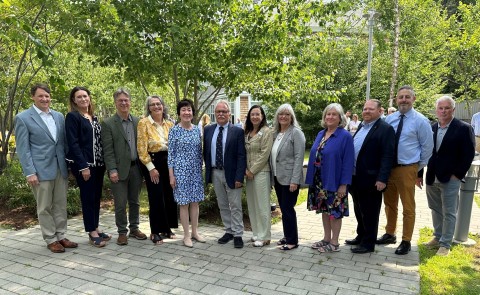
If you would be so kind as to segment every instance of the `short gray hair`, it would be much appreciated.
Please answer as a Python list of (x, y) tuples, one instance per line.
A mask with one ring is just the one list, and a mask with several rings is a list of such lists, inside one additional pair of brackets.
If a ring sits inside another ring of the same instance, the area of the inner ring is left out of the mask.
[(322, 116), (321, 126), (324, 128), (326, 128), (325, 121), (326, 116), (329, 111), (333, 109), (335, 111), (339, 114), (340, 118), (339, 128), (340, 127), (344, 128), (346, 126), (347, 122), (347, 121), (343, 108), (340, 104), (336, 103), (330, 103), (324, 110)]
[(219, 104), (222, 104), (226, 105), (227, 108), (229, 113), (231, 113), (230, 103), (226, 100), (222, 99), (216, 102), (218, 103), (215, 104), (215, 108), (213, 109), (216, 109)]
[(409, 85), (404, 85), (402, 86), (398, 89), (397, 94), (402, 90), (407, 90), (411, 92), (412, 97), (415, 97), (415, 93), (413, 87)]
[(120, 88), (116, 90), (113, 95), (114, 99), (114, 101), (116, 101), (118, 97), (122, 94), (126, 95), (131, 101), (131, 97), (129, 91), (124, 88)]
[(280, 125), (278, 121), (278, 117), (280, 113), (288, 112), (291, 116), (291, 125), (300, 129), (302, 129), (301, 128), (296, 118), (293, 108), (290, 104), (286, 103), (287, 104), (282, 104), (277, 110), (275, 114), (274, 121), (274, 132), (278, 133), (279, 131), (280, 133)]
[(435, 106), (438, 107), (438, 105), (440, 102), (447, 101), (449, 102), (453, 110), (454, 108), (455, 110), (455, 101), (452, 97), (448, 95), (443, 95), (445, 96), (442, 96), (436, 100), (436, 102)]

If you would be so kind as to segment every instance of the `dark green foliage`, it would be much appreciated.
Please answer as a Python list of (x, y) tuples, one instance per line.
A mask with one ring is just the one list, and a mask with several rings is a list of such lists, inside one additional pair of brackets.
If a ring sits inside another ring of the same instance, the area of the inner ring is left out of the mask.
[[(32, 214), (36, 214), (36, 202), (34, 198), (33, 193), (30, 187), (27, 183), (22, 171), (20, 163), (16, 158), (9, 162), (3, 173), (0, 176), (0, 199), (5, 202), (6, 206), (10, 209), (23, 208)], [(72, 181), (69, 181), (69, 186), (67, 194), (67, 212), (69, 216), (75, 215), (79, 213), (81, 209), (79, 194), (79, 190), (76, 185), (72, 185)]]

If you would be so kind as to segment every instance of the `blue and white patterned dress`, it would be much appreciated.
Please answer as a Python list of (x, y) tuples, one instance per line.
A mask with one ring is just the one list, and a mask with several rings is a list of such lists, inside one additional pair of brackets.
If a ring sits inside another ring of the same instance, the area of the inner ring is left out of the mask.
[(194, 124), (191, 130), (185, 129), (179, 125), (175, 125), (169, 132), (168, 141), (168, 167), (173, 169), (174, 175), (176, 179), (176, 187), (173, 191), (175, 201), (180, 205), (184, 205), (195, 202), (204, 201), (204, 190), (202, 174), (202, 151), (201, 130)]

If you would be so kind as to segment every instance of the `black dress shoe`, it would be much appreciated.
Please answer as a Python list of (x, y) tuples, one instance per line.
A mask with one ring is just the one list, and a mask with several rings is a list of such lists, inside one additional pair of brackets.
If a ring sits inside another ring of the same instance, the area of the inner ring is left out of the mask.
[(349, 239), (345, 240), (345, 244), (350, 245), (359, 245), (361, 241), (362, 240), (357, 237), (353, 239)]
[(358, 246), (360, 247), (352, 248), (350, 249), (352, 253), (359, 254), (363, 254), (367, 253), (374, 252), (374, 249), (368, 249), (362, 246)]
[(385, 233), (382, 237), (376, 240), (376, 244), (395, 244), (396, 242), (396, 236), (391, 235), (387, 233)]
[(402, 241), (397, 249), (396, 248), (395, 254), (400, 255), (404, 255), (408, 254), (408, 253), (411, 249), (411, 245), (410, 241)]
[(242, 237), (234, 237), (234, 247), (237, 248), (243, 248), (244, 244)]
[(218, 238), (218, 243), (221, 244), (225, 244), (232, 240), (233, 240), (234, 236), (232, 234), (226, 233), (225, 232), (224, 236), (219, 239)]

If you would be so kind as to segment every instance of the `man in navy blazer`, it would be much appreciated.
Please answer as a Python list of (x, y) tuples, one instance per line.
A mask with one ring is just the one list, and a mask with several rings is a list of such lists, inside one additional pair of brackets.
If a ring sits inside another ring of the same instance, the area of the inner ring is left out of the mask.
[(472, 126), (461, 121), (453, 117), (455, 106), (455, 101), (449, 96), (442, 96), (436, 102), (436, 114), (439, 121), (432, 125), (434, 147), (432, 155), (428, 162), (426, 177), (426, 190), (428, 203), (432, 213), (432, 219), (434, 231), (434, 236), (432, 240), (424, 244), (428, 247), (433, 248), (438, 248), (437, 255), (444, 256), (448, 255), (450, 250), (455, 228), (458, 196), (461, 181), (465, 176), (470, 166), (475, 154), (475, 139)]
[(346, 240), (345, 243), (351, 245), (359, 245), (351, 250), (354, 253), (362, 254), (364, 253), (373, 252), (378, 231), (379, 218), (382, 201), (382, 192), (386, 187), (394, 159), (394, 153), (395, 133), (393, 127), (381, 119), (381, 102), (375, 99), (370, 99), (364, 105), (362, 116), (364, 120), (354, 136), (355, 162), (354, 173), (350, 190), (353, 198), (355, 215), (357, 220), (357, 235), (354, 239)]
[[(230, 123), (230, 107), (228, 102), (224, 100), (220, 100), (215, 107), (216, 124), (206, 126), (204, 132), (204, 158), (206, 170), (205, 178), (207, 183), (213, 183), (222, 220), (225, 228), (225, 235), (219, 239), (217, 243), (224, 244), (233, 239), (235, 248), (243, 248), (243, 242), (242, 238), (244, 227), (243, 222), (242, 199), (242, 189), (246, 167), (246, 155), (244, 133), (242, 129)], [(216, 141), (220, 134), (222, 135), (220, 149), (224, 155), (217, 155), (217, 147), (220, 143)]]
[(63, 115), (50, 109), (50, 90), (46, 84), (35, 84), (31, 89), (31, 95), (34, 102), (33, 106), (17, 115), (15, 119), (15, 131), (17, 151), (24, 174), (28, 183), (32, 188), (37, 205), (37, 213), (43, 237), (47, 244), (47, 248), (54, 253), (60, 253), (65, 252), (65, 248), (77, 248), (77, 244), (65, 238), (67, 226), (67, 212), (66, 208), (67, 202), (67, 180), (68, 172), (65, 160), (65, 124)]

